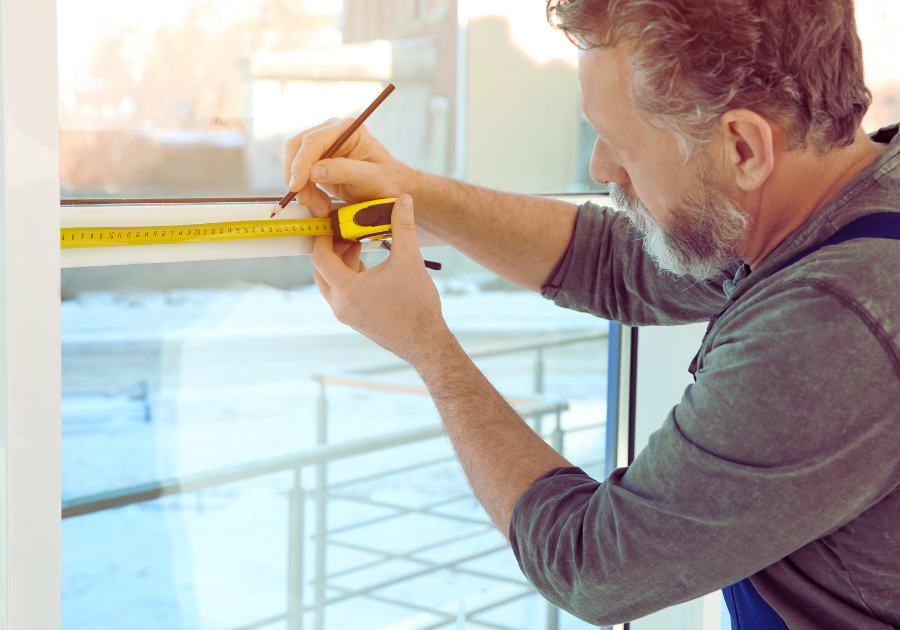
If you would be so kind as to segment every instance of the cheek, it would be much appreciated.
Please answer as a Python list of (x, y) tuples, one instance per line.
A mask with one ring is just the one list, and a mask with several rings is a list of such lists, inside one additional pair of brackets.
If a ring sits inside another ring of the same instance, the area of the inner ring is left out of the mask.
[(672, 209), (678, 207), (684, 199), (691, 187), (696, 184), (697, 175), (691, 169), (673, 159), (642, 165), (632, 177), (632, 186), (637, 196), (659, 222), (664, 225)]
[(646, 179), (637, 180), (636, 178), (632, 180), (632, 190), (634, 194), (641, 203), (656, 220), (659, 224), (665, 224), (665, 220), (668, 213), (667, 208), (671, 207), (671, 203), (667, 200), (665, 195)]

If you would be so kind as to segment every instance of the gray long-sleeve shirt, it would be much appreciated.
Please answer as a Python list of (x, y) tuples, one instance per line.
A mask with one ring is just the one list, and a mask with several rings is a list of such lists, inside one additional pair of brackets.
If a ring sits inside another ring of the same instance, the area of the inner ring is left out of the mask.
[(752, 273), (739, 262), (714, 281), (698, 284), (659, 272), (622, 214), (589, 204), (581, 207), (570, 249), (543, 291), (556, 304), (632, 325), (678, 324), (706, 320), (731, 296), (738, 300), (718, 321), (701, 354), (697, 379), (630, 467), (618, 469), (602, 484), (575, 468), (551, 470), (524, 493), (515, 506), (510, 527), (511, 543), (522, 570), (544, 596), (573, 614), (598, 625), (621, 623), (706, 594), (750, 576), (755, 587), (792, 629), (900, 629), (900, 242), (886, 239), (858, 240), (824, 248), (783, 271), (775, 271), (795, 254), (818, 244), (850, 221), (875, 212), (900, 211), (900, 136), (896, 125), (874, 137), (891, 145), (828, 205), (787, 238)]

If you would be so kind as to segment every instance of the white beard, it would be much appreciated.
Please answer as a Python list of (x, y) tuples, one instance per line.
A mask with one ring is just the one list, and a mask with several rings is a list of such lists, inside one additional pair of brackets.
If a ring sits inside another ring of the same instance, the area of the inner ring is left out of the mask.
[(678, 276), (689, 276), (698, 281), (712, 279), (739, 257), (738, 248), (741, 240), (749, 229), (750, 219), (737, 204), (706, 177), (702, 176), (696, 187), (671, 207), (665, 226), (661, 224), (638, 198), (630, 186), (610, 183), (609, 190), (614, 205), (623, 211), (631, 222), (644, 236), (643, 247), (659, 267)]

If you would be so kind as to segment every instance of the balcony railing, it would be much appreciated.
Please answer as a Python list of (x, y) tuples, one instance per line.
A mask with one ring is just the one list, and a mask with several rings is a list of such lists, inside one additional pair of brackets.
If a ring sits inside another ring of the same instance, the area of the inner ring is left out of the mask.
[[(304, 615), (310, 613), (314, 630), (324, 630), (327, 608), (360, 597), (408, 609), (422, 616), (421, 623), (410, 625), (418, 630), (430, 630), (455, 624), (459, 612), (443, 606), (426, 606), (393, 598), (379, 591), (408, 580), (446, 570), (493, 581), (510, 587), (500, 595), (492, 596), (465, 613), (474, 617), (535, 593), (522, 575), (512, 577), (470, 566), (472, 562), (507, 548), (505, 543), (460, 552), (453, 557), (439, 561), (424, 559), (422, 554), (451, 543), (464, 541), (494, 529), (483, 513), (476, 517), (449, 513), (444, 506), (473, 496), (468, 488), (438, 501), (416, 507), (352, 493), (354, 487), (393, 476), (409, 474), (454, 460), (452, 454), (367, 472), (362, 476), (330, 484), (328, 476), (329, 465), (360, 456), (436, 439), (443, 435), (443, 427), (436, 425), (334, 444), (327, 444), (329, 418), (328, 387), (339, 386), (418, 396), (428, 395), (424, 387), (377, 380), (373, 376), (409, 367), (400, 362), (356, 370), (351, 373), (316, 375), (321, 390), (317, 405), (316, 447), (292, 454), (65, 500), (61, 511), (64, 519), (151, 501), (173, 495), (180, 495), (292, 470), (293, 482), (288, 495), (288, 548), (287, 611), (233, 630), (250, 630), (286, 620), (288, 630), (300, 630), (304, 625)], [(534, 397), (509, 399), (522, 417), (559, 452), (563, 451), (565, 435), (602, 428), (604, 420), (564, 430), (561, 415), (570, 407), (566, 401), (543, 397), (545, 368), (542, 354), (546, 348), (606, 338), (605, 330), (542, 336), (522, 342), (469, 349), (473, 359), (535, 350)], [(340, 535), (412, 514), (444, 519), (465, 527), (463, 531), (402, 552), (388, 551), (381, 546), (355, 536), (350, 543)], [(417, 569), (375, 581), (362, 588), (347, 588), (337, 583), (341, 577), (364, 570), (373, 571), (397, 559), (417, 565)], [(337, 499), (390, 512), (343, 526), (328, 526), (328, 505)], [(375, 557), (368, 563), (329, 573), (326, 559), (328, 547), (354, 550)], [(308, 502), (314, 507), (313, 546), (313, 575), (304, 575), (304, 555), (307, 551), (306, 512)], [(315, 470), (315, 490), (306, 490), (302, 484), (304, 469)], [(558, 629), (558, 610), (548, 606), (547, 630)], [(480, 625), (508, 630), (514, 627), (478, 619)], [(597, 460), (578, 463), (586, 467), (603, 461), (599, 448)], [(549, 426), (543, 420), (549, 416), (554, 420)]]

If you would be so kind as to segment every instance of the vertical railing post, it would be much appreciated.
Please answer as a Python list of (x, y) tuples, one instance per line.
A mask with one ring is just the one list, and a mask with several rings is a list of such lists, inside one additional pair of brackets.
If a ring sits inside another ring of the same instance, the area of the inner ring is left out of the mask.
[[(564, 437), (561, 424), (562, 411), (557, 408), (555, 419), (555, 425), (551, 437), (551, 445), (558, 453), (563, 454)], [(559, 626), (559, 609), (549, 601), (547, 604), (547, 630), (558, 630)]]
[[(326, 569), (327, 501), (327, 463), (316, 464), (316, 494), (315, 575), (314, 590), (315, 594), (314, 623), (315, 630), (324, 630), (325, 620)], [(320, 394), (317, 407), (316, 442), (319, 447), (327, 444), (327, 434), (328, 408), (325, 383), (323, 378), (320, 382)]]
[(563, 433), (561, 425), (562, 410), (557, 409), (555, 419), (555, 424), (551, 439), (551, 445), (558, 453), (563, 454)]
[[(543, 347), (538, 347), (534, 369), (533, 380), (533, 389), (534, 393), (540, 395), (544, 393), (544, 370)], [(542, 424), (543, 416), (540, 415), (535, 417), (534, 423), (535, 427), (535, 432), (542, 437)]]
[(534, 370), (534, 394), (544, 394), (544, 368), (543, 347), (538, 347)]
[(554, 605), (548, 601), (547, 604), (547, 619), (546, 630), (558, 630), (559, 626), (559, 609)]
[(288, 551), (288, 597), (287, 630), (302, 630), (303, 625), (304, 589), (304, 554), (305, 532), (305, 498), (302, 483), (301, 467), (296, 467), (293, 472), (293, 485), (289, 494)]

